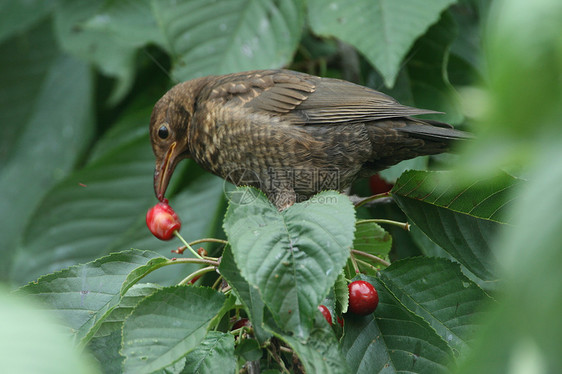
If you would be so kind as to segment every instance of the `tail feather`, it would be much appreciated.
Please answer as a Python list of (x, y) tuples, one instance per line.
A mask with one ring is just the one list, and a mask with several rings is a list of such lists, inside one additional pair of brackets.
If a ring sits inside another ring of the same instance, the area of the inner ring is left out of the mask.
[(445, 124), (440, 122), (434, 123), (434, 121), (425, 121), (423, 122), (416, 122), (397, 129), (398, 131), (409, 134), (417, 138), (433, 141), (461, 141), (475, 138), (472, 134), (459, 130), (454, 129), (450, 127), (444, 127)]

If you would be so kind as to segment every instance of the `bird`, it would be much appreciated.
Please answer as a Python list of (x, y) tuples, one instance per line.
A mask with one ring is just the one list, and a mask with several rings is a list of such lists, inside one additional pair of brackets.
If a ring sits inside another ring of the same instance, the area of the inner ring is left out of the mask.
[(154, 188), (157, 199), (163, 200), (168, 185), (178, 162), (186, 158), (191, 158), (204, 169), (238, 186), (245, 185), (256, 187), (281, 211), (324, 190), (344, 191), (358, 178), (368, 177), (401, 161), (423, 155), (432, 155), (448, 151), (454, 142), (472, 138), (470, 133), (454, 129), (446, 123), (412, 117), (418, 115), (441, 113), (436, 111), (403, 105), (393, 98), (376, 90), (340, 79), (319, 77), (296, 71), (279, 69), (275, 70), (258, 70), (202, 77), (176, 84), (155, 103), (150, 119), (150, 138), (156, 161), (154, 176)]

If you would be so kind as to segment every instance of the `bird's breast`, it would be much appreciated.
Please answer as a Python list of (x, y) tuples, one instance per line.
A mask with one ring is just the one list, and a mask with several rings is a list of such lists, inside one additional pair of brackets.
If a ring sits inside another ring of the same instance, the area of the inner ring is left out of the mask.
[[(260, 187), (265, 190), (272, 188), (281, 180), (290, 180), (293, 186), (298, 186), (308, 193), (313, 193), (323, 189), (341, 189), (348, 185), (370, 155), (371, 147), (361, 125), (353, 125), (349, 128), (335, 125), (296, 125), (275, 116), (222, 109), (200, 123), (192, 137), (192, 155), (196, 162), (213, 173), (236, 184), (257, 185), (250, 182), (256, 179), (262, 181)], [(322, 185), (323, 181), (332, 183), (328, 185)]]

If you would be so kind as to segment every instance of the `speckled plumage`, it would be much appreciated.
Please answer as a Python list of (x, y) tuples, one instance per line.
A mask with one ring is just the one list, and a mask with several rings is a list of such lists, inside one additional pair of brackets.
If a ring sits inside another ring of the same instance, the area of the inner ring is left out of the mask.
[(327, 78), (321, 78), (287, 70), (265, 70), (199, 78), (176, 85), (156, 103), (151, 117), (150, 134), (154, 152), (156, 156), (155, 190), (158, 197), (162, 199), (176, 163), (183, 158), (190, 157), (207, 170), (236, 184), (250, 184), (262, 189), (280, 210), (323, 189), (345, 189), (358, 177), (368, 176), (406, 159), (446, 151), (451, 140), (464, 139), (467, 135), (444, 124), (416, 119), (409, 116), (435, 112), (401, 105), (392, 98), (377, 91), (345, 81)]

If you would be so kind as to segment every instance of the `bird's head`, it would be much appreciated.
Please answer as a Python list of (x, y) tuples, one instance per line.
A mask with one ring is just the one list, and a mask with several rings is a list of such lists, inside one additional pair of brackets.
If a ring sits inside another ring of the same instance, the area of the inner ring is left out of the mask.
[(196, 99), (202, 85), (201, 78), (178, 84), (171, 89), (155, 104), (150, 121), (150, 137), (153, 150), (156, 157), (156, 164), (154, 174), (154, 188), (156, 196), (159, 200), (163, 198), (175, 168), (181, 159), (190, 158), (189, 143), (189, 129), (196, 110)]

